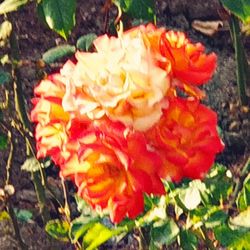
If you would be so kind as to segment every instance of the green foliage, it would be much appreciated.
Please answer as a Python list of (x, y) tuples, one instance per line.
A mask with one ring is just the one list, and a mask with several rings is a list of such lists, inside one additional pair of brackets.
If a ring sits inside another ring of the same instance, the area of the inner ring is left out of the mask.
[(238, 195), (236, 203), (237, 203), (237, 207), (238, 207), (240, 211), (242, 211), (246, 209), (247, 209), (248, 206), (250, 206), (250, 174), (246, 179), (243, 184), (243, 188), (242, 189)]
[(65, 39), (68, 37), (71, 31), (75, 24), (75, 22), (76, 0), (42, 0), (38, 5), (38, 12), (42, 18), (43, 20), (44, 18), (46, 22), (51, 29), (55, 31)]
[(150, 234), (151, 238), (150, 236), (152, 242), (150, 244), (152, 249), (152, 246), (153, 244), (156, 249), (158, 248), (160, 248), (164, 245), (168, 245), (175, 241), (176, 238), (179, 233), (179, 229), (175, 222), (171, 219), (167, 220), (162, 220), (154, 223), (151, 230)]
[(180, 233), (180, 245), (183, 250), (196, 250), (197, 248), (198, 243), (198, 239), (196, 235), (192, 232), (188, 230), (182, 230)]
[(223, 247), (227, 247), (227, 249), (234, 250), (245, 250), (250, 249), (250, 232), (249, 230), (241, 229), (234, 230), (232, 229), (227, 225), (224, 224), (214, 229), (215, 236), (218, 241), (220, 242)]
[(200, 204), (202, 200), (201, 193), (207, 192), (206, 191), (206, 187), (204, 183), (203, 183), (199, 180), (195, 180), (191, 182), (190, 182), (187, 188), (181, 189), (180, 189), (179, 193), (179, 197), (184, 206), (189, 210), (193, 210), (194, 209)]
[(132, 18), (139, 19), (147, 21), (155, 21), (156, 17), (155, 12), (155, 5), (154, 0), (113, 0), (114, 3), (125, 13), (130, 17)]
[(208, 190), (208, 195), (207, 204), (216, 205), (218, 205), (229, 197), (232, 192), (233, 188), (233, 181), (231, 172), (224, 166), (220, 164), (215, 164), (204, 181)]
[(237, 16), (244, 22), (250, 21), (250, 0), (221, 0), (222, 4), (234, 14)]
[(42, 57), (43, 61), (47, 64), (50, 64), (62, 59), (66, 57), (72, 56), (75, 52), (75, 47), (70, 45), (61, 45), (50, 49), (44, 53)]
[(9, 83), (11, 80), (11, 75), (7, 72), (1, 69), (0, 70), (0, 85), (3, 84)]
[(124, 231), (124, 227), (111, 229), (98, 222), (97, 222), (89, 229), (85, 235), (83, 240), (84, 246), (86, 250), (91, 250), (95, 249), (102, 244), (114, 236), (118, 235), (119, 234)]
[(5, 135), (0, 133), (0, 150), (3, 150), (7, 149), (8, 143), (8, 137)]
[(204, 225), (208, 228), (213, 228), (223, 223), (228, 219), (228, 215), (219, 208), (220, 207), (214, 206), (207, 206), (205, 207), (200, 207), (194, 210), (189, 212), (189, 217), (188, 224), (195, 226), (200, 226)]
[(5, 13), (11, 12), (16, 10), (23, 5), (24, 5), (29, 2), (27, 1), (29, 0), (4, 0), (0, 5), (0, 15), (7, 14)]
[(46, 232), (51, 236), (56, 239), (60, 240), (61, 241), (65, 241), (65, 242), (69, 241), (69, 236), (68, 238), (70, 226), (68, 222), (59, 220), (60, 219), (55, 219), (57, 220), (52, 220), (48, 221), (45, 227)]
[(77, 41), (76, 48), (77, 46), (77, 49), (85, 51), (90, 51), (88, 50), (92, 47), (93, 41), (97, 38), (96, 34), (92, 33), (89, 33), (89, 34), (81, 36)]
[(14, 209), (16, 217), (17, 217), (17, 219), (23, 222), (27, 222), (31, 220), (33, 216), (32, 212), (28, 211), (30, 210), (22, 209)]
[(71, 224), (69, 234), (70, 238), (73, 243), (77, 242), (80, 238), (84, 236), (88, 230), (94, 226), (99, 220), (100, 219), (93, 217), (89, 217), (81, 216), (71, 222)]

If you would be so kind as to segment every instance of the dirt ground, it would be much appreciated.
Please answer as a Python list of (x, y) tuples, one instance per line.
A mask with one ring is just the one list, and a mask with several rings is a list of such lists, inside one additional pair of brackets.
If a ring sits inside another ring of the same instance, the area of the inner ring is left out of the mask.
[[(219, 125), (222, 134), (222, 138), (226, 146), (224, 152), (218, 156), (218, 161), (229, 167), (233, 172), (235, 177), (238, 175), (241, 164), (250, 154), (250, 113), (248, 108), (242, 108), (239, 104), (239, 99), (237, 93), (234, 52), (232, 47), (229, 30), (226, 28), (211, 37), (206, 36), (192, 29), (191, 22), (196, 19), (203, 20), (217, 20), (220, 18), (217, 11), (220, 7), (218, 1), (212, 0), (206, 2), (199, 0), (192, 1), (182, 0), (157, 0), (157, 25), (185, 31), (193, 41), (200, 41), (206, 46), (208, 51), (214, 51), (218, 56), (218, 66), (213, 80), (208, 84), (204, 86), (208, 97), (203, 101), (218, 113)], [(17, 12), (11, 14), (10, 16), (20, 43), (21, 59), (27, 61), (25, 65), (21, 67), (21, 75), (23, 87), (27, 103), (27, 109), (30, 110), (31, 106), (30, 100), (33, 95), (33, 88), (42, 76), (41, 69), (37, 68), (36, 63), (42, 56), (45, 51), (54, 46), (65, 43), (65, 41), (49, 29), (38, 19), (35, 8), (35, 4), (33, 2)], [(16, 189), (16, 193), (14, 202), (15, 207), (29, 209), (36, 214), (36, 199), (33, 186), (28, 174), (20, 171), (20, 167), (25, 159), (25, 150), (22, 146), (24, 143), (18, 134), (16, 134), (17, 138), (16, 142), (18, 150), (14, 156), (13, 166), (11, 180)], [(76, 24), (68, 43), (75, 44), (77, 39), (82, 35), (92, 32), (96, 33), (97, 35), (102, 34), (104, 27), (103, 21), (104, 17), (102, 10), (104, 0), (78, 0), (77, 11)], [(40, 226), (34, 221), (21, 225), (23, 238), (27, 245), (32, 249), (71, 249), (70, 245), (59, 243), (49, 238)], [(0, 250), (18, 249), (18, 245), (14, 236), (12, 228), (4, 222), (0, 222)], [(136, 249), (138, 244), (134, 238), (130, 235), (123, 241), (117, 245), (107, 245), (105, 249)], [(5, 175), (5, 167), (7, 156), (6, 152), (0, 152), (0, 187), (2, 187)], [(51, 185), (60, 186), (55, 174), (50, 179)], [(48, 73), (57, 70), (56, 66), (55, 68), (45, 68)], [(55, 210), (53, 204), (49, 204), (52, 211)], [(115, 15), (115, 9), (111, 11), (111, 15)]]

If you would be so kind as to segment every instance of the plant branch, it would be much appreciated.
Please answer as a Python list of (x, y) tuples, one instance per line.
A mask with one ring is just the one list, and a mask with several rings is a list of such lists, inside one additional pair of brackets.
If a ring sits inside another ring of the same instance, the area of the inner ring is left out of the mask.
[[(15, 34), (13, 29), (10, 36), (10, 43), (12, 63), (13, 66), (12, 73), (14, 81), (13, 85), (14, 89), (15, 101), (15, 106), (19, 119), (24, 127), (25, 131), (31, 131), (31, 124), (28, 117), (25, 106), (25, 101), (22, 88), (21, 80), (21, 76), (18, 62), (20, 61), (20, 55), (18, 41)], [(41, 178), (37, 175), (40, 175), (36, 172), (32, 174), (32, 177), (36, 192), (40, 209), (44, 223), (49, 219), (49, 214), (46, 208), (45, 203), (46, 199), (45, 190), (44, 171), (39, 163), (40, 168), (40, 172)], [(28, 156), (31, 155), (35, 156), (34, 148), (27, 136), (23, 133), (26, 142), (27, 154)]]
[(11, 198), (9, 198), (9, 200), (7, 202), (7, 209), (9, 214), (12, 221), (13, 227), (14, 227), (15, 235), (19, 243), (22, 250), (28, 250), (28, 249), (27, 245), (23, 242), (19, 229), (18, 223), (16, 218), (14, 210), (11, 203)]
[(202, 226), (198, 229), (200, 229), (200, 232), (202, 237), (205, 242), (207, 247), (208, 247), (208, 249), (212, 250), (216, 250), (216, 248), (215, 248), (213, 243), (209, 238), (207, 232), (207, 228), (206, 230), (205, 226)]
[(241, 190), (243, 186), (244, 181), (248, 174), (250, 170), (250, 157), (249, 157), (244, 165), (242, 170), (241, 173), (240, 177), (237, 181), (235, 185), (233, 193), (232, 192), (231, 198), (229, 202), (228, 207), (231, 208), (235, 203), (239, 193)]
[(237, 76), (237, 83), (240, 99), (242, 105), (247, 105), (248, 103), (248, 98), (246, 94), (246, 85), (248, 73), (248, 64), (246, 55), (241, 37), (241, 33), (238, 18), (232, 14), (231, 17), (229, 24), (230, 24), (230, 29), (234, 47), (235, 49), (235, 55), (237, 67), (237, 72), (236, 70)]

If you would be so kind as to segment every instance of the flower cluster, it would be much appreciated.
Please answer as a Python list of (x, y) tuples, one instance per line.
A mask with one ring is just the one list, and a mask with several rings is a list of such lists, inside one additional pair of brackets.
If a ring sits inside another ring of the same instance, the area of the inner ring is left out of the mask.
[[(200, 103), (200, 99), (204, 96), (204, 92), (199, 89), (200, 85), (205, 83), (211, 78), (216, 66), (216, 57), (215, 53), (205, 54), (205, 48), (200, 43), (194, 44), (181, 32), (170, 31), (150, 25), (140, 26), (119, 34), (118, 37), (99, 36), (94, 42), (94, 52), (76, 52), (74, 61), (67, 61), (59, 73), (50, 75), (39, 83), (35, 90), (34, 107), (31, 113), (31, 120), (37, 123), (35, 136), (37, 144), (37, 157), (50, 157), (60, 167), (61, 175), (72, 180), (78, 188), (78, 194), (94, 208), (109, 212), (112, 221), (118, 223), (126, 216), (133, 219), (144, 210), (143, 194), (163, 195), (165, 192), (162, 180), (167, 178), (177, 182), (185, 178), (203, 178), (213, 163), (216, 154), (224, 149), (216, 129), (217, 117), (213, 111)], [(181, 92), (185, 98), (177, 95)]]

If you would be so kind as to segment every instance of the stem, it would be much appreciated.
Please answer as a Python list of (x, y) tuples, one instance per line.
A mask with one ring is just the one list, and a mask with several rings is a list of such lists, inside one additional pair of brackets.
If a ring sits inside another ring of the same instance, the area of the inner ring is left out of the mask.
[(201, 234), (205, 242), (207, 247), (212, 250), (216, 250), (215, 246), (214, 248), (213, 242), (209, 239), (206, 228), (203, 226), (201, 226), (200, 229)]
[(12, 59), (13, 71), (14, 86), (15, 102), (15, 107), (18, 114), (18, 116), (24, 127), (30, 130), (31, 130), (31, 126), (29, 120), (26, 110), (24, 97), (22, 89), (21, 76), (20, 71), (18, 67), (18, 61), (20, 60), (19, 47), (17, 39), (14, 33), (14, 31), (12, 31), (10, 38), (11, 55)]
[(139, 244), (139, 250), (148, 250), (149, 248), (149, 244), (147, 242), (145, 235), (142, 230), (143, 229), (139, 227), (138, 229), (139, 235), (138, 237), (137, 235), (137, 239)]
[(232, 194), (231, 199), (229, 203), (229, 208), (231, 208), (234, 204), (237, 198), (239, 193), (241, 190), (242, 189), (245, 178), (247, 177), (250, 169), (250, 157), (249, 157), (246, 162), (246, 163), (243, 168), (241, 172), (241, 175), (239, 179), (238, 179), (234, 188), (234, 190)]
[[(20, 60), (19, 43), (13, 30), (10, 36), (10, 43), (12, 63), (13, 68), (12, 71), (14, 82), (15, 107), (19, 118), (23, 126), (26, 130), (31, 131), (31, 124), (28, 117), (25, 106), (25, 101), (22, 88), (21, 77), (20, 71), (18, 65), (18, 63)], [(32, 177), (37, 197), (40, 210), (44, 224), (49, 218), (49, 214), (45, 205), (46, 200), (45, 189), (44, 173), (41, 167), (40, 168), (41, 179), (38, 173), (36, 172), (32, 174)], [(27, 156), (34, 155), (34, 151), (31, 143), (27, 137), (25, 136), (26, 145), (27, 149)]]
[(14, 147), (12, 141), (12, 136), (10, 131), (8, 131), (8, 135), (10, 146), (9, 154), (8, 157), (6, 167), (6, 179), (5, 184), (8, 185), (10, 181), (10, 173), (11, 165), (13, 157)]
[(10, 198), (7, 203), (7, 206), (8, 212), (11, 218), (15, 233), (15, 235), (19, 243), (22, 250), (28, 250), (28, 248), (26, 244), (24, 243), (21, 237), (21, 235), (19, 229), (18, 223), (16, 218), (14, 210), (11, 203), (11, 202)]
[(34, 185), (38, 201), (39, 207), (40, 212), (44, 223), (46, 223), (49, 219), (49, 213), (46, 206), (45, 205), (46, 201), (46, 197), (44, 187), (40, 178), (40, 175), (38, 171), (34, 172), (32, 172), (32, 178)]
[(243, 43), (241, 39), (241, 35), (239, 23), (238, 18), (231, 14), (231, 18), (229, 23), (230, 25), (230, 29), (233, 41), (233, 43), (235, 50), (235, 55), (237, 67), (237, 72), (236, 70), (237, 76), (237, 84), (240, 97), (241, 104), (243, 105), (247, 105), (248, 103), (248, 98), (246, 94), (246, 86), (248, 71), (248, 65), (247, 58), (245, 52)]
[(63, 190), (64, 198), (64, 212), (67, 220), (70, 224), (71, 219), (71, 215), (70, 208), (68, 200), (68, 195), (67, 197), (68, 189), (66, 183), (65, 184), (64, 179), (61, 175), (61, 182)]

